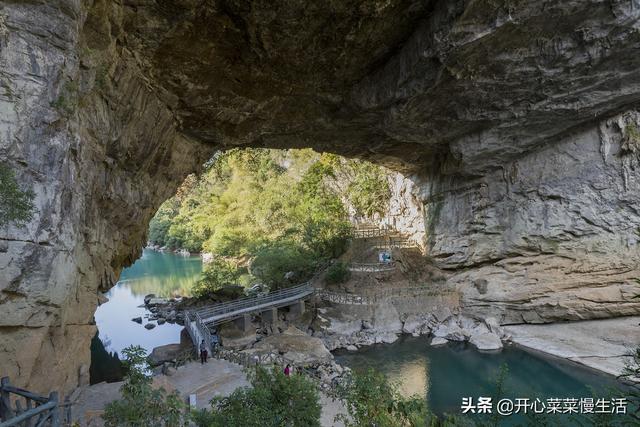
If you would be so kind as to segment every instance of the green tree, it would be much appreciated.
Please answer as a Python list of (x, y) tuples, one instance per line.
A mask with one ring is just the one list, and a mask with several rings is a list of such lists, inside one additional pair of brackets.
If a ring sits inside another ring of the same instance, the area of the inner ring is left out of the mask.
[(285, 376), (280, 369), (274, 368), (271, 372), (261, 367), (256, 367), (255, 371), (249, 371), (249, 378), (251, 387), (237, 389), (228, 397), (215, 398), (211, 402), (213, 410), (196, 412), (193, 417), (194, 422), (200, 427), (309, 427), (320, 426), (321, 409), (318, 392), (314, 384), (304, 376), (299, 375)]
[(376, 213), (383, 214), (388, 205), (389, 201), (391, 195), (387, 179), (387, 175), (381, 167), (367, 162), (350, 161), (350, 165), (354, 172), (354, 177), (347, 190), (347, 196), (358, 214), (365, 217), (371, 217)]
[(127, 372), (124, 383), (121, 388), (122, 398), (108, 404), (103, 415), (106, 427), (132, 427), (181, 426), (186, 425), (185, 406), (177, 393), (167, 393), (163, 388), (157, 389), (152, 387), (152, 382), (146, 357), (146, 352), (141, 346), (130, 346), (123, 350)]
[(206, 265), (201, 277), (195, 284), (192, 290), (193, 295), (199, 298), (212, 296), (216, 293), (226, 288), (235, 286), (239, 277), (240, 273), (236, 267), (229, 262), (216, 257), (213, 261)]
[(325, 277), (325, 282), (328, 284), (334, 284), (343, 283), (349, 280), (351, 276), (351, 273), (349, 269), (347, 264), (342, 262), (338, 262), (328, 267)]
[[(240, 268), (249, 267), (254, 276), (245, 282), (252, 283), (258, 280), (274, 288), (292, 285), (306, 279), (328, 259), (337, 257), (345, 251), (350, 237), (351, 227), (341, 196), (327, 182), (335, 177), (335, 170), (341, 163), (337, 156), (320, 155), (310, 150), (287, 151), (251, 149), (247, 150), (232, 150), (217, 155), (199, 179), (191, 177), (173, 198), (163, 204), (151, 223), (149, 232), (150, 240), (159, 245), (198, 251), (203, 250), (219, 256), (236, 259)], [(220, 289), (220, 268), (204, 274), (202, 284), (197, 287), (203, 291)], [(294, 271), (294, 280), (284, 280), (284, 274)]]
[(425, 397), (416, 395), (408, 398), (401, 396), (396, 385), (389, 383), (383, 374), (371, 369), (364, 373), (353, 373), (349, 379), (337, 387), (336, 392), (346, 406), (347, 414), (338, 415), (337, 419), (342, 420), (347, 427), (420, 427), (438, 425), (438, 418), (434, 416), (428, 411)]
[[(256, 251), (255, 257), (251, 263), (250, 270), (253, 275), (272, 290), (283, 288), (295, 284), (299, 283), (311, 277), (316, 266), (316, 258), (312, 252), (292, 242), (282, 241), (266, 245)], [(291, 271), (293, 274), (294, 283), (290, 280), (286, 279), (285, 275)]]
[(12, 222), (19, 226), (23, 225), (32, 219), (34, 205), (33, 202), (34, 194), (32, 190), (21, 190), (15, 177), (13, 170), (5, 163), (0, 163), (0, 227), (5, 226)]

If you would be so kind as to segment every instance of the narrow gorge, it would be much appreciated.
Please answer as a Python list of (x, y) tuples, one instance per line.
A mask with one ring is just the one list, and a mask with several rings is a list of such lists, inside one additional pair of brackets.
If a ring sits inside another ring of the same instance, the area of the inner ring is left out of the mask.
[(502, 325), (640, 316), (640, 250), (640, 3), (635, 0), (444, 1), (376, 0), (318, 3), (306, 1), (66, 0), (16, 2), (0, 0), (0, 161), (14, 171), (20, 186), (33, 192), (34, 213), (28, 223), (0, 226), (0, 371), (21, 386), (44, 393), (55, 387), (68, 391), (88, 382), (89, 344), (96, 331), (93, 317), (101, 295), (117, 282), (121, 270), (139, 258), (151, 218), (189, 174), (199, 172), (215, 152), (239, 147), (306, 148), (372, 161), (395, 172), (388, 221), (422, 246), (425, 263), (440, 270), (445, 284), (460, 293), (461, 312), (470, 317), (495, 318)]

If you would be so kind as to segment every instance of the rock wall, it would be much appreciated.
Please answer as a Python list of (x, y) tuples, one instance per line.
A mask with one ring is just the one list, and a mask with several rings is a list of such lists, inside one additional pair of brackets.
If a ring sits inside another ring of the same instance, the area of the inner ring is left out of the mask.
[[(121, 269), (137, 258), (145, 241), (147, 223), (161, 202), (172, 194), (181, 181), (207, 159), (212, 150), (177, 133), (171, 112), (160, 102), (134, 67), (127, 64), (135, 60), (100, 31), (117, 31), (108, 27), (109, 15), (96, 22), (78, 1), (41, 3), (17, 2), (2, 5), (0, 17), (0, 158), (14, 170), (21, 185), (34, 190), (34, 217), (26, 227), (9, 226), (0, 230), (0, 374), (10, 376), (13, 383), (47, 394), (54, 384), (67, 391), (88, 380), (89, 344), (95, 332), (93, 317), (98, 301), (98, 292), (107, 290), (114, 284)], [(110, 65), (104, 70), (92, 63), (97, 57)]]
[(637, 141), (624, 125), (638, 116), (633, 112), (598, 126), (593, 123), (631, 109), (640, 101), (640, 10), (635, 1), (568, 0), (509, 2), (455, 0), (409, 1), (349, 0), (335, 2), (155, 0), (0, 1), (0, 159), (15, 170), (21, 185), (32, 188), (36, 196), (34, 218), (23, 228), (12, 226), (0, 229), (0, 373), (19, 385), (46, 393), (54, 385), (68, 390), (84, 380), (98, 292), (112, 286), (121, 270), (139, 255), (151, 215), (189, 173), (196, 172), (217, 148), (241, 145), (279, 148), (311, 147), (353, 157), (371, 159), (411, 175), (424, 206), (409, 207), (413, 220), (398, 225), (419, 237), (420, 209), (426, 221), (426, 252), (454, 276), (449, 281), (463, 292), (467, 311), (495, 310), (503, 322), (540, 321), (637, 313), (637, 303), (626, 302), (636, 289), (630, 279), (636, 276), (637, 182)]
[(585, 130), (564, 137), (480, 177), (472, 178), (441, 174), (427, 178), (418, 178), (419, 196), (424, 202), (427, 227), (428, 254), (440, 268), (454, 273), (447, 283), (463, 292), (463, 305), (467, 313), (497, 317), (502, 323), (543, 322), (597, 318), (639, 314), (640, 300), (632, 298), (640, 293), (640, 285), (634, 280), (640, 277), (640, 181), (638, 177), (640, 137), (639, 131), (640, 113), (631, 111), (599, 123)]

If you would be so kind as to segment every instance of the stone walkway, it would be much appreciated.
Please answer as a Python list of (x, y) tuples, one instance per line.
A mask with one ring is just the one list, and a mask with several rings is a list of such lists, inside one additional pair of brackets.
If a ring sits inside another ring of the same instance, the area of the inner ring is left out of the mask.
[(577, 362), (590, 367), (616, 376), (620, 374), (628, 359), (626, 355), (633, 351), (640, 343), (640, 316), (609, 319), (549, 324), (535, 324), (506, 326), (505, 330), (512, 335), (512, 342), (536, 350)]

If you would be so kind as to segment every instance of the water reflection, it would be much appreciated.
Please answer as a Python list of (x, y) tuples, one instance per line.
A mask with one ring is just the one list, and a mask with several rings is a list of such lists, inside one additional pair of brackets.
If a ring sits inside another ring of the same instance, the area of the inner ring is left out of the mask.
[(190, 296), (192, 286), (199, 279), (202, 269), (202, 262), (199, 256), (186, 257), (169, 253), (162, 253), (145, 249), (141, 258), (133, 265), (123, 271), (117, 286), (128, 288), (134, 296), (142, 296), (152, 293), (162, 297), (181, 296)]
[[(151, 293), (164, 297), (180, 295), (189, 296), (194, 283), (198, 280), (202, 269), (201, 259), (197, 257), (185, 257), (169, 253), (160, 253), (145, 249), (141, 258), (133, 265), (122, 272), (120, 281), (106, 295), (109, 301), (98, 307), (95, 317), (101, 339), (107, 351), (121, 353), (124, 348), (131, 345), (140, 345), (148, 351), (159, 345), (180, 342), (180, 333), (183, 327), (176, 324), (166, 323), (148, 331), (144, 326), (149, 321), (143, 317), (149, 313), (144, 308), (144, 296)], [(143, 316), (142, 324), (135, 323), (130, 319)]]

